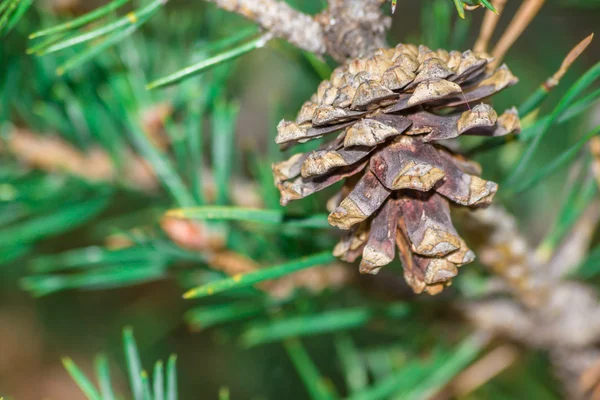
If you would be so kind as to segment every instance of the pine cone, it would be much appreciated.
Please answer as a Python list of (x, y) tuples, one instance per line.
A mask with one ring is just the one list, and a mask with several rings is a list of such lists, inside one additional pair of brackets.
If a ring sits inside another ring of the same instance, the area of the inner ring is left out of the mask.
[(449, 201), (465, 206), (474, 207), (489, 205), (498, 187), (496, 183), (481, 179), (479, 166), (444, 147), (441, 141), (462, 135), (501, 136), (521, 129), (515, 108), (499, 116), (490, 105), (479, 101), (518, 82), (505, 65), (491, 72), (488, 66), (491, 58), (485, 54), (439, 50), (433, 51), (424, 46), (400, 44), (394, 48), (377, 50), (371, 58), (356, 59), (334, 70), (330, 79), (321, 83), (316, 94), (302, 107), (295, 122), (280, 121), (276, 142), (284, 148), (341, 131), (338, 135), (316, 151), (294, 155), (290, 159), (273, 165), (275, 182), (281, 193), (281, 205), (305, 197), (345, 179), (342, 190), (328, 202), (330, 224), (348, 232), (334, 249), (334, 255), (351, 263), (361, 255), (360, 272), (375, 274), (394, 259), (396, 245), (403, 264), (405, 279), (415, 292), (439, 293), (457, 273), (457, 267), (473, 261), (474, 255), (456, 231), (450, 217)]

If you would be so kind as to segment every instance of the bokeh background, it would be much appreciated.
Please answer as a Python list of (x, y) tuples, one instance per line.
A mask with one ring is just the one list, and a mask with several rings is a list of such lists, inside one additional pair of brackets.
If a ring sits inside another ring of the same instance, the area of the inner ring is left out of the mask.
[[(107, 233), (155, 223), (157, 213), (147, 212), (150, 205), (165, 209), (169, 203), (163, 195), (137, 197), (125, 192), (113, 197), (110, 207), (81, 227), (35, 241), (35, 245), (14, 258), (5, 246), (0, 265), (0, 395), (12, 399), (84, 399), (60, 363), (61, 356), (70, 355), (87, 373), (93, 371), (93, 355), (104, 351), (110, 358), (115, 387), (126, 393), (127, 379), (122, 353), (121, 330), (126, 325), (134, 328), (143, 361), (149, 367), (157, 359), (166, 359), (170, 353), (178, 354), (180, 395), (184, 399), (213, 399), (222, 387), (229, 387), (232, 399), (306, 399), (309, 395), (279, 343), (244, 349), (236, 341), (237, 328), (193, 330), (182, 321), (191, 303), (182, 299), (182, 275), (168, 274), (138, 285), (94, 290), (68, 289), (42, 296), (24, 280), (32, 274), (32, 264), (38, 257), (85, 246), (106, 244)], [(77, 130), (77, 117), (60, 108), (73, 103), (87, 108), (85, 92), (107, 84), (112, 73), (147, 82), (186, 65), (192, 60), (203, 57), (204, 48), (253, 24), (201, 1), (172, 1), (169, 6), (120, 47), (124, 63), (113, 63), (114, 48), (93, 64), (63, 78), (50, 74), (60, 55), (37, 58), (25, 54), (28, 33), (40, 27), (52, 25), (97, 6), (103, 1), (65, 0), (40, 0), (33, 10), (1, 44), (2, 121), (46, 133)], [(218, 81), (219, 97), (240, 109), (234, 122), (235, 146), (240, 155), (232, 169), (237, 178), (253, 180), (252, 163), (255, 158), (268, 160), (277, 121), (294, 114), (320, 83), (319, 68), (335, 65), (329, 60), (315, 60), (280, 41), (272, 41), (268, 46), (245, 55), (228, 66), (223, 78), (212, 72), (202, 79)], [(565, 54), (581, 39), (600, 28), (600, 2), (593, 0), (549, 0), (505, 59), (521, 83), (498, 96), (496, 109), (502, 110), (522, 101), (556, 70)], [(484, 9), (468, 12), (465, 20), (458, 19), (451, 0), (399, 0), (388, 43), (422, 43), (432, 47), (469, 48), (476, 38)], [(416, 317), (407, 318), (394, 329), (374, 329), (351, 333), (359, 344), (374, 349), (384, 345), (407, 346), (405, 325), (415, 325), (424, 349), (435, 347), (440, 336), (453, 337), (461, 334), (466, 327), (454, 322), (453, 311), (439, 306), (446, 301), (415, 297), (399, 292), (396, 297), (420, 307)], [(472, 394), (469, 398), (561, 398), (558, 382), (552, 375), (544, 355), (531, 350), (484, 388)], [(529, 192), (505, 200), (506, 207), (517, 216), (523, 231), (533, 244), (544, 238), (563, 199), (560, 195), (570, 172), (563, 170)], [(596, 104), (582, 117), (563, 125), (542, 145), (532, 168), (544, 166), (591, 127), (600, 124), (600, 104)], [(335, 364), (333, 337), (320, 334), (303, 342), (322, 372), (336, 384), (343, 380)], [(479, 157), (488, 179), (502, 179), (520, 155), (517, 146), (510, 145)], [(600, 41), (595, 40), (546, 101), (550, 108), (585, 70), (600, 59)], [(502, 32), (521, 2), (509, 0), (495, 36)], [(157, 94), (149, 104), (177, 100), (178, 89), (169, 88)], [(324, 5), (319, 0), (293, 2), (297, 7), (313, 14)], [(449, 33), (438, 30), (433, 10), (449, 19)], [(369, 297), (379, 296), (367, 277), (360, 288)], [(30, 190), (53, 190), (47, 182), (32, 180)], [(0, 198), (7, 199), (8, 175), (4, 174), (0, 183)], [(4, 154), (0, 160), (0, 168), (7, 169), (15, 159)], [(0, 220), (15, 211), (0, 202)], [(100, 121), (100, 128), (119, 134), (119, 127)], [(60, 93), (60, 80), (67, 80), (71, 93)], [(68, 205), (68, 191), (54, 201)], [(317, 301), (342, 301), (332, 295)], [(303, 307), (319, 310), (309, 299)], [(451, 299), (461, 295), (460, 291), (447, 295)], [(60, 109), (53, 114), (44, 107)], [(325, 233), (314, 240), (327, 240)], [(317, 211), (323, 205), (310, 204)], [(476, 263), (468, 268), (481, 269)]]

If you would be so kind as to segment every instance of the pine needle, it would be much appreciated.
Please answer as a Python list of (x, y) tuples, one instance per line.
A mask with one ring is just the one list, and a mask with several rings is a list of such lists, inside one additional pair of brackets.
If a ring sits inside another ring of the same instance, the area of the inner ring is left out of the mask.
[(490, 70), (496, 68), (502, 61), (506, 53), (525, 30), (530, 23), (537, 14), (546, 0), (524, 0), (522, 4), (518, 10), (498, 42), (492, 51), (492, 55), (495, 59), (489, 66)]
[(79, 368), (72, 359), (68, 357), (64, 357), (62, 360), (63, 365), (71, 377), (76, 383), (85, 395), (88, 400), (103, 400), (97, 390), (89, 379)]
[(94, 10), (77, 18), (72, 19), (65, 23), (46, 29), (35, 32), (29, 35), (29, 39), (34, 39), (39, 37), (58, 34), (72, 30), (88, 24), (97, 20), (111, 13), (129, 2), (131, 0), (113, 0), (105, 5)]
[(164, 366), (162, 360), (160, 360), (155, 363), (153, 375), (153, 400), (165, 400), (165, 393), (164, 370)]
[(594, 35), (592, 33), (576, 45), (567, 55), (563, 60), (559, 70), (544, 82), (518, 109), (519, 115), (525, 116), (540, 106), (543, 101), (547, 98), (548, 93), (560, 83), (560, 81), (569, 68), (590, 44)]
[(132, 390), (134, 400), (144, 400), (144, 380), (142, 376), (142, 367), (137, 345), (133, 336), (133, 331), (131, 327), (126, 327), (123, 331), (123, 340), (130, 383)]
[(175, 84), (183, 80), (204, 72), (222, 63), (232, 60), (256, 49), (263, 47), (271, 38), (271, 34), (268, 33), (234, 48), (204, 60), (164, 77), (151, 82), (146, 87), (150, 90)]
[(100, 354), (95, 359), (96, 374), (98, 378), (102, 400), (114, 400), (115, 398), (112, 387), (109, 368), (108, 358), (104, 355)]
[(196, 298), (208, 296), (230, 290), (250, 286), (264, 281), (278, 278), (300, 270), (332, 262), (335, 258), (330, 251), (320, 253), (291, 261), (280, 265), (274, 266), (243, 275), (237, 275), (201, 286), (188, 291), (182, 296), (186, 299)]

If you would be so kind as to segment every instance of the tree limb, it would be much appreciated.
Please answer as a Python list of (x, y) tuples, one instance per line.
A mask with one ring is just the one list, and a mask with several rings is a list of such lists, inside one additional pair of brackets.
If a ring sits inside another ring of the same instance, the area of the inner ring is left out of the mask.
[(284, 2), (273, 0), (210, 0), (222, 9), (239, 14), (250, 20), (254, 21), (266, 30), (300, 48), (318, 54), (323, 54), (327, 51), (323, 30), (320, 24), (315, 21), (312, 17), (294, 9)]
[[(585, 398), (585, 389), (573, 384), (575, 376), (581, 375), (600, 354), (596, 341), (600, 335), (600, 313), (598, 296), (590, 286), (583, 283), (564, 279), (564, 275), (577, 266), (585, 255), (593, 234), (594, 228), (600, 217), (600, 208), (597, 202), (591, 205), (578, 222), (571, 233), (557, 250), (549, 263), (535, 257), (535, 250), (519, 234), (514, 217), (496, 205), (473, 214), (475, 223), (488, 229), (489, 235), (479, 251), (481, 261), (501, 277), (517, 301), (509, 299), (478, 300), (464, 304), (464, 310), (468, 318), (480, 329), (517, 340), (529, 346), (546, 350), (559, 377), (563, 378), (569, 397), (574, 399)], [(600, 374), (596, 383), (600, 391)]]
[(329, 0), (329, 7), (317, 16), (311, 16), (294, 9), (284, 2), (275, 0), (209, 0), (221, 8), (241, 15), (259, 24), (262, 28), (304, 50), (320, 55), (328, 54), (338, 61), (343, 62), (350, 58), (363, 57), (371, 54), (375, 49), (386, 46), (385, 39), (385, 34), (391, 25), (391, 19), (383, 14), (381, 7), (386, 0)]

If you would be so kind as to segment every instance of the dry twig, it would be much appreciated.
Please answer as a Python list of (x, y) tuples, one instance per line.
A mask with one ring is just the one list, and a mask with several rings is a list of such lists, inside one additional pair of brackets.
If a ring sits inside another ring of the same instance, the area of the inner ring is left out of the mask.
[(506, 4), (506, 0), (496, 0), (492, 2), (493, 6), (497, 9), (497, 14), (490, 10), (487, 10), (483, 19), (478, 38), (475, 43), (473, 50), (477, 52), (487, 52), (487, 48), (499, 19)]
[(507, 51), (510, 49), (513, 44), (524, 31), (538, 12), (546, 0), (525, 0), (520, 7), (512, 20), (493, 50), (492, 55), (495, 59), (489, 68), (493, 68), (500, 64)]

